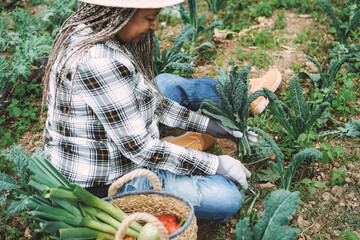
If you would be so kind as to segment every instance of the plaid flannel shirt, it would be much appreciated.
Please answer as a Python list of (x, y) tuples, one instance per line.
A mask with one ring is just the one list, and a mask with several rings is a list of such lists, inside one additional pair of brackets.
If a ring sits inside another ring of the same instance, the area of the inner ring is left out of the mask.
[[(159, 139), (158, 123), (190, 131), (205, 132), (209, 120), (207, 117), (186, 109), (175, 102), (165, 98), (165, 104), (160, 108), (160, 99), (153, 89), (145, 81), (143, 77), (134, 67), (129, 57), (121, 52), (116, 46), (108, 40), (93, 46), (82, 59), (76, 72), (73, 86), (68, 78), (59, 80), (60, 76), (52, 71), (50, 77), (50, 87), (47, 100), (48, 106), (47, 120), (44, 132), (44, 147), (47, 157), (58, 170), (71, 181), (85, 187), (97, 186), (111, 183), (124, 174), (138, 168), (149, 167), (154, 167), (170, 171), (179, 174), (215, 174), (218, 163), (218, 158), (211, 154), (181, 147)], [(70, 112), (65, 116), (69, 103), (71, 88), (73, 89)], [(57, 99), (55, 101), (55, 80), (59, 82)], [(68, 47), (80, 40), (72, 36), (69, 42)]]

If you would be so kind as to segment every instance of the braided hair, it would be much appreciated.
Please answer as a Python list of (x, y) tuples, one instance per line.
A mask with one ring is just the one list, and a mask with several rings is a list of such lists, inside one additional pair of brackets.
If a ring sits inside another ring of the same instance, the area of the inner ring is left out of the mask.
[[(49, 91), (50, 79), (50, 73), (54, 64), (58, 68), (54, 70), (64, 76), (68, 76), (70, 69), (73, 70), (71, 77), (71, 84), (73, 85), (76, 71), (81, 59), (88, 50), (95, 44), (107, 40), (111, 40), (121, 51), (130, 53), (132, 56), (132, 60), (135, 67), (144, 77), (145, 80), (155, 88), (159, 94), (158, 86), (154, 80), (155, 78), (153, 70), (154, 42), (154, 33), (150, 33), (144, 38), (137, 43), (121, 43), (115, 36), (131, 19), (135, 14), (137, 10), (132, 8), (128, 8), (108, 7), (90, 4), (81, 3), (77, 11), (64, 22), (58, 34), (55, 39), (48, 61), (43, 79), (44, 88), (43, 99), (43, 104)], [(64, 47), (64, 43), (71, 37), (76, 35), (83, 37), (83, 39), (70, 48), (65, 48), (61, 55), (60, 53)], [(84, 30), (89, 28), (93, 31), (88, 35), (84, 35)], [(59, 83), (57, 83), (55, 97), (57, 97)], [(64, 64), (56, 65), (56, 62), (60, 63), (64, 59)], [(70, 95), (70, 106), (71, 104), (72, 91)], [(84, 26), (79, 27), (80, 23)], [(69, 105), (68, 112), (71, 110)]]

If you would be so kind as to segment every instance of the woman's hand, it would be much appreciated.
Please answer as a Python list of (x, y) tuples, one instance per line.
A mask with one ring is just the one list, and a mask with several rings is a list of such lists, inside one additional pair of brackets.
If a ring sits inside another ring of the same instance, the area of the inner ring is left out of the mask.
[(239, 183), (244, 190), (248, 189), (248, 184), (246, 178), (251, 176), (251, 172), (247, 170), (240, 161), (231, 157), (227, 155), (220, 155), (222, 156), (218, 156), (219, 162), (219, 164), (217, 169), (216, 174), (226, 177), (235, 182)]
[[(206, 133), (216, 138), (227, 138), (237, 143), (239, 138), (243, 137), (243, 133), (239, 131), (231, 130), (228, 128), (224, 126), (218, 121), (216, 121), (212, 119), (210, 119), (205, 133)], [(257, 142), (257, 134), (251, 131), (247, 131), (247, 135), (249, 142), (250, 146)]]

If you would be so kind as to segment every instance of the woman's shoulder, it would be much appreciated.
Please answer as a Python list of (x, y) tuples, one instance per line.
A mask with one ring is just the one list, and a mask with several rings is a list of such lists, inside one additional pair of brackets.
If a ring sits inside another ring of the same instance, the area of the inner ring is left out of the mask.
[(101, 59), (107, 62), (116, 62), (126, 67), (131, 72), (135, 71), (134, 65), (133, 65), (131, 60), (130, 57), (123, 52), (113, 46), (109, 40), (107, 40), (94, 44), (85, 55), (83, 60), (88, 61)]

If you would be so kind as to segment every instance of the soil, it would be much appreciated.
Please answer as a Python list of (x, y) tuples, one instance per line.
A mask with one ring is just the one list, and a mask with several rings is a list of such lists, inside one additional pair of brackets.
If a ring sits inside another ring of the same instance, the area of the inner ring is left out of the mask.
[[(360, 237), (359, 223), (360, 209), (360, 161), (348, 162), (344, 159), (337, 159), (324, 164), (318, 162), (302, 166), (299, 172), (302, 178), (314, 179), (324, 183), (329, 187), (325, 188), (317, 187), (315, 193), (311, 195), (308, 193), (302, 196), (299, 204), (299, 208), (291, 219), (291, 226), (298, 227), (302, 230), (298, 235), (298, 239), (335, 239), (340, 233), (348, 228)], [(306, 54), (300, 50), (298, 45), (294, 41), (298, 33), (315, 27), (313, 19), (307, 15), (299, 15), (292, 11), (287, 10), (285, 14), (286, 28), (281, 30), (276, 30), (275, 36), (279, 36), (287, 40), (276, 50), (267, 51), (273, 61), (271, 68), (277, 68), (282, 74), (282, 82), (276, 93), (286, 91), (290, 80), (295, 74), (291, 68), (292, 64), (304, 64), (306, 70), (310, 72), (317, 72), (316, 66), (308, 63), (305, 58)], [(242, 210), (240, 212), (224, 223), (209, 223), (199, 222), (198, 240), (214, 239), (235, 239), (234, 230)], [(228, 32), (217, 31), (214, 38), (214, 43), (219, 53), (217, 61), (221, 60), (225, 68), (229, 69), (228, 58), (232, 57), (240, 66), (247, 63), (236, 60), (234, 51), (241, 46), (241, 42), (236, 40), (239, 34), (246, 34), (247, 29), (239, 33), (231, 33), (235, 36), (231, 41), (224, 38)], [(42, 133), (36, 133), (26, 132), (20, 142), (28, 151), (32, 152), (38, 147), (42, 147)], [(213, 62), (209, 61), (195, 67), (195, 77), (210, 77), (214, 78), (220, 66)], [(342, 139), (330, 141), (332, 146), (343, 145), (349, 155), (360, 151), (359, 144)], [(345, 169), (346, 176), (343, 184), (331, 185), (332, 178), (331, 173), (341, 167)], [(224, 154), (233, 154), (236, 148), (235, 144), (228, 140), (218, 140), (217, 145), (224, 147)], [(272, 25), (277, 16), (275, 15), (271, 18), (258, 18), (258, 25), (253, 25), (252, 28), (265, 28)], [(255, 186), (268, 191), (279, 188), (279, 183), (255, 183)], [(174, 27), (162, 33), (163, 37), (168, 34), (175, 36), (180, 32), (181, 28)], [(250, 77), (259, 77), (269, 69), (259, 69), (253, 68)], [(263, 198), (258, 200), (253, 209), (255, 213), (263, 210), (262, 203)], [(252, 171), (256, 171), (259, 166), (255, 164), (247, 167)], [(178, 135), (184, 132), (178, 131), (168, 132), (169, 135)], [(309, 186), (300, 185), (304, 190)], [(247, 50), (252, 51), (257, 50), (249, 47)], [(359, 119), (359, 115), (353, 117)]]

